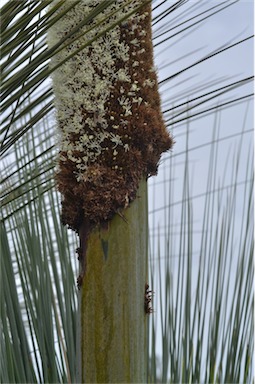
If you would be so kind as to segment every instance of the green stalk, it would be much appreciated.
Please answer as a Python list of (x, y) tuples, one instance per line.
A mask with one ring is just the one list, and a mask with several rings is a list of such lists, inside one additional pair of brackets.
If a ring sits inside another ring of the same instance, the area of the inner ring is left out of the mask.
[(145, 383), (147, 371), (147, 350), (146, 329), (147, 317), (144, 306), (145, 285), (147, 276), (147, 245), (148, 241), (147, 224), (147, 182), (141, 181), (137, 199), (125, 211), (125, 219), (117, 215), (108, 223), (107, 227), (100, 226), (94, 229), (87, 238), (86, 271), (80, 295), (80, 309), (81, 333), (78, 337), (80, 341), (77, 354), (82, 358), (79, 363), (78, 382), (87, 383), (111, 383), (118, 382)]

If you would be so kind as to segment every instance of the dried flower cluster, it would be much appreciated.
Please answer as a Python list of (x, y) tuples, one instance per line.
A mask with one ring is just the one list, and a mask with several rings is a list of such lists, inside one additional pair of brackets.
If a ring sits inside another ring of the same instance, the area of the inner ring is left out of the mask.
[[(153, 54), (151, 38), (150, 6), (145, 6), (121, 24), (97, 39), (53, 73), (53, 83), (56, 99), (57, 118), (61, 135), (59, 162), (57, 176), (58, 188), (63, 197), (62, 208), (62, 221), (77, 232), (84, 218), (92, 225), (108, 220), (121, 208), (125, 208), (135, 199), (140, 179), (156, 174), (159, 160), (162, 152), (172, 147), (172, 139), (166, 131), (161, 113), (156, 74), (153, 64)], [(134, 0), (123, 5), (123, 0), (117, 0), (91, 21), (84, 29), (84, 35), (75, 41), (70, 40), (68, 47), (57, 54), (52, 61), (53, 66), (104, 29), (124, 16), (141, 4), (141, 0)], [(93, 0), (82, 0), (57, 23), (52, 27), (49, 39), (51, 46), (79, 23), (100, 2)], [(106, 21), (99, 25), (99, 21), (111, 15)]]

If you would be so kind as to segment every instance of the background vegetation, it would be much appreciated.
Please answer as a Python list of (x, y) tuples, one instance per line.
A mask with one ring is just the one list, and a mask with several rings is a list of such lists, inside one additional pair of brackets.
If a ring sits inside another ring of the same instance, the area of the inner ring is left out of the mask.
[[(251, 382), (254, 378), (253, 353), (254, 343), (253, 293), (254, 286), (253, 251), (253, 156), (251, 123), (252, 119), (252, 61), (248, 53), (252, 45), (251, 20), (244, 18), (247, 28), (243, 30), (241, 15), (248, 3), (241, 1), (212, 2), (174, 1), (153, 1), (153, 24), (155, 55), (162, 95), (162, 107), (166, 123), (174, 135), (176, 144), (172, 153), (164, 156), (159, 176), (149, 181), (150, 195), (150, 284), (155, 292), (154, 305), (155, 312), (150, 318), (148, 362), (148, 382)], [(1, 344), (0, 373), (2, 382), (75, 382), (75, 348), (77, 324), (77, 296), (76, 285), (77, 267), (75, 251), (77, 238), (60, 224), (60, 198), (54, 187), (54, 173), (57, 137), (48, 60), (64, 41), (52, 50), (47, 49), (46, 32), (54, 20), (46, 9), (49, 1), (39, 2), (25, 0), (21, 2), (9, 1), (1, 8), (2, 40), (2, 106), (1, 153), (3, 157), (1, 243)], [(220, 27), (238, 13), (240, 25), (230, 39)], [(94, 13), (83, 21), (86, 22), (110, 2), (102, 1)], [(238, 68), (231, 71), (229, 63), (233, 66), (238, 61)]]

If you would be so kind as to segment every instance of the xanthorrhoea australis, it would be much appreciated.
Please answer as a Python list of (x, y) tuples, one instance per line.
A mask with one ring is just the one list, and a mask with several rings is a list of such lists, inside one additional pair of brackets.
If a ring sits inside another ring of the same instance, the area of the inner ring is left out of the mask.
[[(53, 58), (51, 65), (55, 66), (96, 36), (96, 40), (66, 62), (53, 73), (53, 83), (56, 99), (57, 118), (60, 132), (60, 149), (57, 176), (58, 188), (62, 195), (62, 222), (79, 233), (80, 241), (79, 255), (80, 263), (79, 287), (83, 284), (80, 297), (80, 321), (81, 327), (78, 345), (81, 382), (146, 382), (147, 341), (146, 314), (150, 312), (145, 295), (147, 275), (147, 246), (148, 242), (147, 227), (147, 191), (145, 179), (156, 173), (161, 153), (171, 148), (173, 142), (166, 130), (161, 113), (156, 73), (153, 63), (153, 52), (151, 36), (151, 11), (147, 1), (136, 0), (128, 1), (116, 0), (84, 27), (77, 32), (81, 36), (78, 40), (70, 39), (69, 44)], [(52, 27), (50, 34), (50, 44), (54, 44), (73, 29), (92, 11), (105, 2), (90, 0), (81, 0), (68, 14)], [(126, 209), (127, 223), (114, 215)], [(122, 23), (101, 35), (102, 32), (121, 19)], [(137, 7), (141, 8), (125, 20)], [(138, 188), (142, 198), (136, 199)], [(64, 2), (62, 7), (67, 7), (70, 2)]]
[[(153, 62), (153, 52), (151, 34), (151, 14), (150, 5), (143, 6), (126, 20), (106, 33), (66, 62), (53, 73), (53, 84), (60, 136), (58, 168), (56, 177), (58, 188), (63, 197), (62, 206), (62, 221), (77, 232), (85, 219), (90, 228), (97, 224), (111, 219), (116, 212), (127, 207), (135, 199), (140, 179), (156, 174), (161, 153), (171, 148), (173, 142), (166, 130), (161, 113), (156, 73)], [(69, 39), (69, 44), (52, 59), (52, 66), (56, 65), (73, 52), (105, 29), (143, 4), (140, 0), (127, 1), (117, 0), (86, 25), (77, 33), (86, 32), (77, 40)], [(49, 36), (49, 42), (51, 46), (65, 35), (101, 2), (93, 0), (82, 0), (52, 27)], [(68, 6), (68, 1), (63, 6)]]

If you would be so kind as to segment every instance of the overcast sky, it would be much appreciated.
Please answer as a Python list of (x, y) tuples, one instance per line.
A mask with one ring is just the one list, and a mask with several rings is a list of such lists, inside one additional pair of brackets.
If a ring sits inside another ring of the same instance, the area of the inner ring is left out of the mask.
[[(155, 60), (158, 71), (159, 82), (214, 51), (226, 44), (232, 44), (253, 34), (253, 1), (247, 1), (241, 0), (232, 6), (204, 21), (197, 29), (188, 33), (184, 32), (167, 42), (154, 48)], [(181, 74), (169, 82), (160, 87), (162, 98), (162, 106), (163, 110), (177, 104), (178, 95), (182, 95), (181, 102), (186, 102), (197, 94), (193, 92), (198, 86), (220, 78), (220, 82), (213, 87), (206, 88), (198, 94), (203, 94), (210, 90), (253, 75), (253, 38), (246, 42), (208, 60)], [(241, 132), (245, 120), (245, 130), (251, 129), (253, 125), (253, 106), (251, 102), (233, 106), (224, 110), (220, 115), (220, 137), (224, 137)], [(200, 193), (205, 187), (206, 176), (208, 171), (208, 147), (190, 152), (190, 160), (193, 165), (194, 178), (193, 183), (194, 194)], [(210, 116), (191, 122), (189, 129), (190, 148), (210, 141), (213, 131), (215, 115), (211, 114)], [(172, 156), (178, 157), (179, 163), (184, 158), (180, 155), (185, 148), (187, 123), (170, 126), (170, 130), (174, 135), (176, 142), (172, 152)], [(249, 85), (236, 90), (228, 95), (217, 98), (208, 106), (242, 96), (253, 92), (253, 86)], [(215, 1), (190, 1), (195, 5), (202, 3), (201, 8), (194, 13), (190, 12), (186, 17), (179, 20), (182, 21), (208, 9), (208, 5), (212, 6), (223, 3)], [(222, 144), (220, 155), (222, 165), (226, 162), (227, 148), (233, 146), (241, 137), (235, 139), (227, 140)], [(169, 28), (174, 26), (178, 21), (178, 15), (181, 9), (173, 13), (172, 21), (168, 15)], [(244, 135), (245, 145), (250, 145), (252, 133)], [(164, 161), (157, 181), (152, 179), (151, 183), (160, 182), (164, 166), (168, 161)], [(157, 207), (165, 204), (160, 197), (156, 202)], [(178, 197), (179, 184), (177, 179), (174, 183)], [(181, 177), (184, 168), (180, 167), (176, 174)], [(156, 36), (159, 25), (155, 24), (154, 29)], [(197, 51), (186, 58), (185, 56), (193, 51)], [(155, 38), (154, 43), (160, 40)], [(164, 157), (169, 159), (169, 154)], [(171, 33), (176, 32), (176, 28)], [(166, 118), (170, 116), (166, 114)]]

